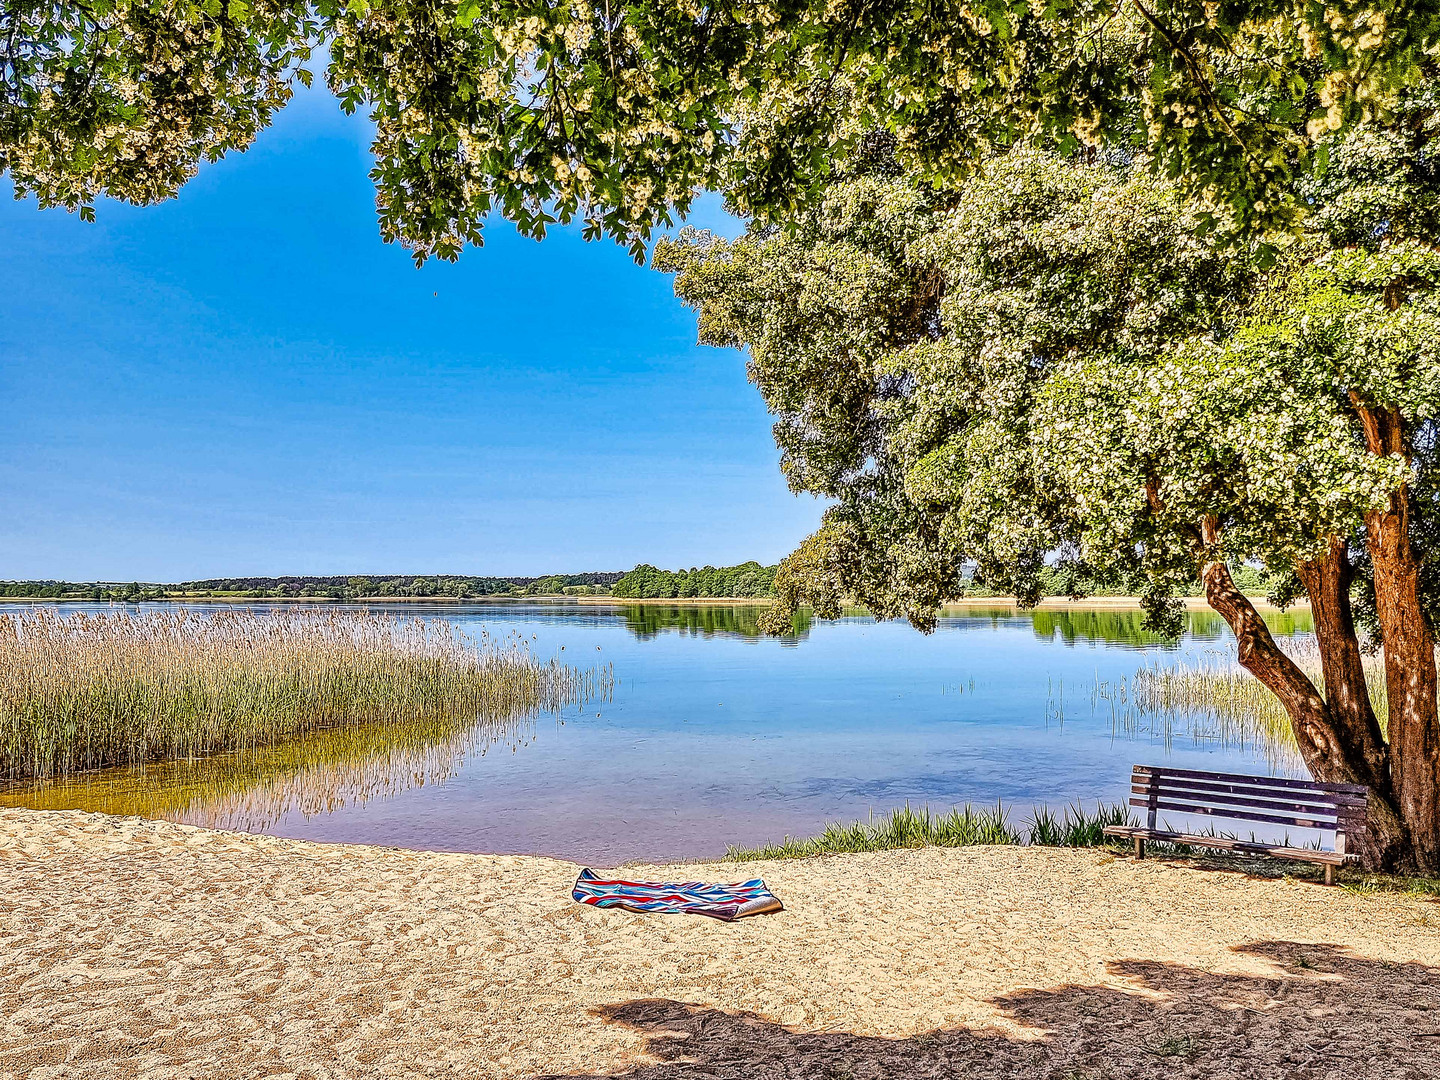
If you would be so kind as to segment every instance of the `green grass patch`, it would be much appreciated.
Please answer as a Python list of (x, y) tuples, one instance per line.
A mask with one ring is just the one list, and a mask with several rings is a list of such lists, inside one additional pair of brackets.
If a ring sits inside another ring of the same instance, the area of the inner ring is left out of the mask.
[(927, 807), (916, 810), (908, 804), (881, 817), (848, 824), (832, 823), (818, 836), (802, 839), (787, 836), (783, 841), (757, 848), (730, 847), (725, 857), (728, 861), (745, 861), (802, 858), (825, 854), (851, 853), (932, 846), (955, 847), (981, 844), (1010, 845), (1022, 843), (1022, 835), (1010, 823), (1007, 811), (998, 804), (993, 808), (957, 807), (942, 813), (934, 813)]
[(1131, 820), (1127, 807), (1122, 804), (1107, 806), (1098, 804), (1093, 814), (1077, 804), (1057, 815), (1047, 808), (1035, 808), (1023, 828), (1012, 825), (1010, 812), (1000, 804), (978, 809), (968, 804), (938, 813), (925, 806), (917, 810), (908, 804), (880, 817), (848, 824), (831, 823), (820, 835), (808, 838), (785, 837), (784, 841), (756, 848), (729, 847), (725, 860), (740, 862), (935, 846), (946, 847), (1031, 844), (1044, 846), (1095, 847), (1110, 843), (1101, 833), (1105, 824), (1125, 824)]
[[(1131, 850), (1131, 839), (1105, 837), (1104, 826), (1137, 824), (1127, 805), (1097, 803), (1092, 811), (1077, 803), (1059, 812), (1036, 806), (1020, 826), (1011, 825), (1012, 813), (1001, 803), (991, 807), (977, 809), (968, 804), (942, 813), (908, 805), (863, 822), (829, 824), (820, 835), (808, 838), (786, 837), (783, 841), (755, 848), (729, 847), (724, 859), (733, 862), (805, 858), (814, 856), (937, 846), (1014, 845), (1077, 848), (1106, 848), (1122, 854)], [(1324, 871), (1318, 865), (1236, 853), (1191, 844), (1150, 841), (1146, 847), (1150, 857), (1204, 860), (1207, 865), (1236, 869), (1259, 876), (1321, 880)], [(1423, 898), (1440, 898), (1440, 879), (1371, 873), (1350, 866), (1339, 870), (1339, 883), (1350, 893), (1366, 897), (1377, 892), (1402, 893)], [(1440, 925), (1440, 916), (1425, 915), (1417, 925)], [(1199, 835), (1236, 838), (1232, 833), (1218, 832), (1212, 827)], [(1286, 837), (1287, 846), (1302, 846)]]
[(1085, 811), (1079, 804), (1068, 807), (1059, 816), (1048, 808), (1035, 808), (1027, 822), (1029, 827), (1027, 841), (1032, 845), (1063, 847), (1099, 847), (1113, 842), (1102, 833), (1106, 825), (1131, 825), (1135, 822), (1126, 804), (1105, 805), (1097, 803), (1094, 814)]

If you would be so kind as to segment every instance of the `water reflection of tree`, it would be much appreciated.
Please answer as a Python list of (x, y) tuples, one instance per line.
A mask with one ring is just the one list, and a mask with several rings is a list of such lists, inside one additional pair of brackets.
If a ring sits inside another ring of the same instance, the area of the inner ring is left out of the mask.
[[(758, 620), (766, 607), (759, 605), (708, 605), (630, 605), (623, 609), (627, 629), (641, 640), (651, 639), (667, 631), (706, 637), (721, 635), (755, 640), (763, 636)], [(793, 642), (808, 636), (812, 620), (809, 612), (801, 611), (792, 619), (792, 633), (782, 640)]]
[[(1144, 613), (1137, 610), (1061, 610), (1037, 609), (1031, 613), (1032, 624), (1037, 637), (1048, 640), (1058, 637), (1067, 644), (1083, 641), (1098, 641), (1135, 647), (1139, 646), (1169, 648), (1178, 646), (1180, 638), (1153, 633), (1143, 627)], [(1218, 616), (1205, 612), (1190, 612), (1187, 616), (1186, 631), (1191, 638), (1199, 640), (1218, 640), (1225, 626)]]
[[(1028, 622), (1037, 637), (1046, 641), (1058, 638), (1068, 644), (1091, 641), (1138, 647), (1174, 648), (1181, 639), (1158, 635), (1143, 628), (1143, 613), (1137, 608), (1041, 608), (1025, 611), (1012, 606), (966, 607), (962, 613), (942, 616), (940, 626), (951, 629), (982, 628), (994, 629), (1004, 625), (1023, 626)], [(699, 636), (734, 636), (754, 641), (763, 636), (758, 622), (765, 606), (740, 604), (674, 605), (628, 605), (622, 609), (628, 631), (645, 641), (668, 631)], [(1216, 641), (1229, 632), (1222, 618), (1210, 610), (1188, 612), (1185, 631), (1193, 641)], [(1313, 625), (1308, 610), (1264, 613), (1264, 617), (1277, 637), (1313, 632)], [(792, 634), (783, 639), (792, 644), (808, 638), (813, 622), (812, 614), (804, 608), (793, 617)], [(862, 608), (846, 608), (842, 620), (868, 621), (870, 617)]]
[[(1040, 609), (1029, 612), (1035, 635), (1048, 641), (1058, 637), (1068, 644), (1084, 641), (1099, 641), (1136, 647), (1176, 647), (1180, 639), (1156, 634), (1143, 628), (1143, 612), (1131, 609)], [(1229, 632), (1222, 618), (1212, 611), (1192, 611), (1187, 613), (1185, 632), (1190, 639), (1200, 641), (1217, 641)], [(1263, 615), (1273, 632), (1280, 637), (1309, 632), (1314, 628), (1308, 612), (1276, 611)]]

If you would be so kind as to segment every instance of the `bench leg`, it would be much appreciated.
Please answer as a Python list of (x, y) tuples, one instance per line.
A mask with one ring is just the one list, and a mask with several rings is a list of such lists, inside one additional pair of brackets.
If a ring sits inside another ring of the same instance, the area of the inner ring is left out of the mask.
[(1140, 837), (1134, 837), (1135, 858), (1140, 859), (1145, 859), (1145, 840)]
[(1335, 885), (1335, 866), (1332, 864), (1324, 864), (1324, 883), (1327, 885)]

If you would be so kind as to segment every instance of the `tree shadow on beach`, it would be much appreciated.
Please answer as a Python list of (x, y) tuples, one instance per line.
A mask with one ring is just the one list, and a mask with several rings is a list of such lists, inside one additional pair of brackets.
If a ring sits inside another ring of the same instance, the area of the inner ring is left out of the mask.
[(1225, 1077), (1285, 1080), (1431, 1080), (1440, 1074), (1440, 967), (1369, 959), (1337, 946), (1272, 941), (1239, 946), (1234, 950), (1271, 960), (1274, 972), (1263, 976), (1215, 973), (1174, 963), (1144, 960), (1113, 960), (1107, 970), (1122, 986), (1062, 986), (1046, 990), (1020, 990), (992, 1000), (1023, 1031), (954, 1028), (894, 1039), (831, 1031), (803, 1032), (748, 1012), (730, 1012), (663, 999), (629, 1001), (600, 1008), (597, 1015), (640, 1033), (653, 1062), (624, 1070), (545, 1078), (549, 1080), (922, 1080), (954, 1076), (966, 1080), (1118, 1080), (1122, 1078)]

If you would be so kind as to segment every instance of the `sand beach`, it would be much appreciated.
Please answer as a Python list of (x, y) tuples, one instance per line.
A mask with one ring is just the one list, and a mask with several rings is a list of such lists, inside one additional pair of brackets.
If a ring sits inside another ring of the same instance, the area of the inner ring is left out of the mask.
[(629, 875), (731, 880), (762, 875), (788, 905), (785, 913), (733, 923), (586, 909), (567, 898), (576, 866), (549, 858), (480, 856), (299, 842), (104, 815), (0, 809), (0, 1076), (7, 1080), (216, 1077), (768, 1077), (865, 1080), (883, 1077), (1244, 1077), (1431, 1078), (1440, 1064), (1440, 903), (1418, 896), (1352, 890), (1087, 851), (1003, 847), (899, 851), (787, 862), (627, 869)]

